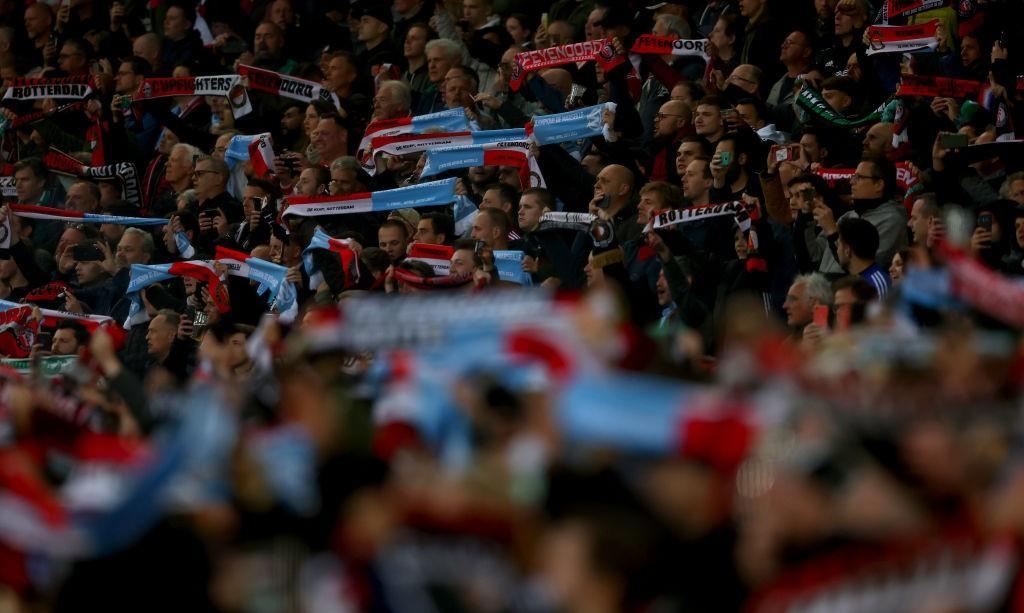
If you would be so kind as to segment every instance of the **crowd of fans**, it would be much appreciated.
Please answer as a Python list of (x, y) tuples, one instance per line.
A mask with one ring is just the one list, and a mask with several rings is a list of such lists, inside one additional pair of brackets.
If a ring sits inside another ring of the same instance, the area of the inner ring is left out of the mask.
[[(1024, 4), (1017, 0), (436, 0), (5, 1), (0, 1), (0, 481), (0, 610), (446, 611), (1018, 610), (1023, 607), (1024, 474), (1017, 465), (1024, 358), (1024, 150), (1013, 129), (1024, 124)], [(436, 163), (471, 150), (482, 165)], [(550, 137), (552, 123), (580, 132)]]

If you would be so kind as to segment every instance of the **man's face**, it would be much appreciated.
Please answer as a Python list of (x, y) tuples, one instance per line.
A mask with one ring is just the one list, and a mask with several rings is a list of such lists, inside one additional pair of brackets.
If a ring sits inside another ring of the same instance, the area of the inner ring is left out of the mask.
[(85, 239), (84, 233), (80, 230), (74, 227), (70, 227), (65, 229), (58, 242), (55, 254), (62, 254), (67, 247), (81, 244)]
[(605, 36), (603, 27), (596, 24), (603, 18), (606, 11), (606, 9), (602, 7), (594, 8), (589, 14), (585, 26), (585, 32), (586, 40), (596, 40), (604, 37)]
[(23, 168), (15, 172), (15, 178), (16, 194), (19, 203), (30, 204), (37, 204), (43, 194), (45, 183), (44, 179), (36, 176), (31, 168)]
[(257, 60), (269, 60), (279, 58), (284, 46), (284, 38), (281, 34), (279, 29), (269, 24), (263, 23), (257, 27), (254, 36), (254, 44), (255, 56)]
[(500, 190), (494, 189), (489, 189), (485, 191), (480, 207), (483, 208), (495, 208), (503, 211), (507, 213), (511, 213), (511, 204), (503, 200)]
[(520, 199), (518, 217), (518, 224), (521, 229), (528, 232), (536, 228), (539, 222), (541, 217), (545, 211), (538, 196), (534, 194), (522, 195)]
[(795, 214), (802, 211), (809, 212), (808, 206), (803, 199), (802, 194), (806, 189), (813, 189), (813, 186), (809, 183), (795, 183), (789, 187), (789, 202), (791, 211)]
[(384, 87), (378, 91), (373, 100), (373, 119), (392, 119), (404, 115), (409, 110), (402, 107), (403, 105), (396, 94), (393, 87)]
[(857, 19), (854, 14), (841, 11), (836, 11), (834, 19), (834, 32), (836, 36), (846, 36), (852, 33), (856, 26)]
[(736, 67), (730, 74), (728, 78), (728, 82), (733, 85), (752, 95), (757, 95), (759, 85), (756, 79), (751, 65), (744, 64)]
[(489, 216), (481, 214), (477, 214), (474, 219), (471, 231), (471, 238), (482, 241), (490, 247), (493, 243), (497, 236), (496, 228)]
[(77, 281), (80, 286), (86, 287), (101, 281), (105, 278), (105, 273), (100, 263), (95, 261), (87, 261), (85, 262), (77, 262), (75, 268)]
[(453, 69), (448, 72), (444, 81), (444, 97), (446, 104), (449, 109), (457, 108), (461, 106), (466, 94), (472, 94), (471, 87), (471, 83), (459, 72)]
[(611, 197), (613, 201), (624, 194), (624, 188), (628, 187), (626, 183), (622, 181), (617, 172), (613, 172), (613, 167), (607, 167), (598, 174), (595, 182), (594, 195), (606, 195)]
[(694, 118), (694, 125), (697, 133), (703, 136), (714, 136), (721, 132), (722, 128), (722, 119), (720, 109), (713, 105), (698, 105)]
[(652, 217), (665, 208), (664, 200), (660, 194), (654, 191), (647, 191), (640, 196), (638, 207), (637, 222), (642, 225), (646, 225)]
[(813, 163), (822, 161), (822, 155), (820, 146), (816, 135), (812, 134), (804, 134), (801, 137), (799, 142), (808, 159)]
[(654, 136), (657, 138), (670, 138), (676, 135), (678, 131), (685, 127), (687, 119), (684, 113), (685, 109), (682, 103), (670, 100), (662, 105), (659, 110), (654, 119)]
[(1024, 205), (1024, 180), (1016, 180), (1010, 183), (1009, 189), (1008, 198), (1020, 205)]
[(269, 20), (276, 24), (281, 28), (286, 30), (288, 26), (294, 23), (294, 12), (291, 7), (290, 3), (286, 0), (278, 0), (271, 5), (269, 12)]
[(428, 33), (421, 27), (414, 27), (409, 30), (404, 41), (403, 54), (406, 58), (416, 58), (421, 57), (425, 54), (425, 49)]
[(360, 19), (357, 31), (357, 37), (360, 42), (371, 42), (380, 40), (385, 36), (389, 28), (387, 24), (373, 17), (364, 14)]
[(51, 349), (52, 354), (57, 355), (74, 355), (78, 353), (79, 346), (73, 330), (66, 328), (62, 328), (56, 330), (53, 334)]
[(283, 131), (294, 133), (299, 131), (302, 127), (304, 116), (304, 112), (298, 107), (293, 106), (288, 108), (282, 117), (281, 124)]
[(851, 313), (853, 307), (859, 303), (853, 292), (850, 288), (843, 288), (835, 291), (833, 303), (836, 319), (840, 320), (845, 317), (849, 322)]
[(877, 170), (872, 162), (860, 162), (857, 167), (854, 174), (851, 178), (851, 194), (854, 199), (868, 199), (881, 197), (884, 185), (884, 181), (878, 178)]
[(463, 0), (463, 19), (469, 23), (472, 27), (477, 27), (485, 23), (489, 15), (490, 7), (482, 0)]
[(164, 315), (158, 315), (151, 320), (146, 336), (148, 348), (148, 352), (150, 356), (163, 356), (169, 353), (177, 330), (171, 324)]
[(317, 182), (317, 169), (313, 168), (307, 168), (302, 171), (297, 182), (296, 187), (299, 194), (303, 196), (313, 196), (318, 195), (320, 187)]
[(757, 108), (752, 104), (742, 103), (744, 104), (737, 104), (736, 109), (738, 116), (746, 123), (756, 130), (761, 128), (764, 124), (758, 114)]
[(420, 219), (417, 225), (416, 231), (414, 236), (415, 242), (427, 244), (443, 244), (443, 240), (444, 236), (435, 232), (431, 219)]
[(460, 249), (453, 252), (450, 262), (450, 272), (454, 275), (470, 275), (475, 271), (474, 258), (474, 251), (467, 249)]
[(166, 11), (164, 22), (164, 33), (165, 37), (173, 41), (180, 40), (185, 37), (190, 26), (189, 22), (186, 20), (184, 12), (180, 7), (173, 6)]
[(659, 306), (666, 307), (671, 304), (672, 298), (669, 285), (664, 275), (664, 271), (660, 269), (656, 285), (656, 293)]
[(701, 148), (698, 142), (682, 142), (678, 149), (676, 159), (676, 170), (678, 175), (682, 176), (686, 171), (687, 166), (701, 153)]
[(908, 222), (908, 226), (911, 230), (914, 244), (924, 245), (926, 241), (929, 223), (931, 218), (923, 215), (922, 210), (926, 204), (923, 200), (918, 199), (914, 202)]
[(765, 0), (740, 0), (739, 7), (740, 5), (740, 13), (743, 17), (750, 18), (756, 15), (761, 8)]
[(142, 249), (142, 239), (134, 234), (124, 234), (118, 243), (115, 256), (115, 260), (119, 267), (125, 267), (135, 264), (147, 264), (151, 256)]
[(692, 201), (702, 201), (706, 195), (710, 187), (711, 179), (706, 178), (706, 170), (709, 163), (705, 160), (693, 160), (686, 168), (682, 177), (682, 187), (684, 196)]
[(194, 185), (198, 196), (201, 200), (209, 199), (218, 195), (223, 191), (223, 179), (220, 174), (220, 171), (213, 169), (209, 160), (201, 160), (196, 165), (193, 178)]
[(88, 72), (87, 59), (83, 52), (73, 44), (65, 43), (61, 48), (58, 57), (58, 67), (69, 74), (73, 75)]
[(330, 60), (325, 79), (325, 85), (333, 91), (335, 91), (352, 83), (356, 75), (354, 69), (344, 57), (335, 57)]
[(807, 325), (813, 321), (813, 309), (816, 303), (807, 296), (807, 288), (805, 283), (795, 283), (790, 288), (784, 301), (783, 308), (787, 315), (787, 325), (794, 328), (801, 328)]
[(471, 183), (478, 186), (491, 181), (496, 177), (496, 168), (492, 166), (475, 166), (468, 169), (468, 176)]
[(573, 37), (572, 29), (569, 23), (564, 21), (556, 21), (551, 23), (548, 29), (549, 39), (553, 45), (560, 45), (574, 42)]
[(839, 90), (831, 89), (824, 89), (822, 92), (822, 96), (830, 106), (837, 111), (842, 112), (849, 108), (852, 103), (852, 98), (847, 94)]
[(50, 30), (52, 26), (52, 20), (47, 11), (41, 7), (36, 7), (30, 6), (26, 9), (24, 17), (25, 27), (29, 38), (34, 40)]
[(440, 86), (452, 66), (451, 61), (441, 48), (435, 47), (426, 51), (428, 75), (429, 80), (433, 83)]
[(1015, 220), (1015, 236), (1018, 248), (1024, 248), (1024, 217), (1017, 217)]
[(115, 77), (115, 93), (127, 95), (132, 93), (137, 90), (141, 80), (135, 72), (131, 63), (126, 62), (122, 62), (119, 67)]
[(340, 168), (331, 171), (332, 182), (329, 186), (331, 195), (343, 195), (355, 193), (359, 191), (360, 187), (356, 170)]
[(225, 154), (232, 138), (232, 135), (228, 133), (220, 136), (216, 139), (214, 147), (210, 154), (212, 158), (223, 160), (225, 159)]
[(885, 123), (876, 123), (868, 130), (862, 143), (864, 153), (869, 156), (878, 157), (883, 155), (892, 148), (892, 131), (891, 124)]
[(225, 343), (226, 356), (228, 364), (231, 368), (236, 368), (241, 367), (248, 363), (249, 359), (246, 343), (246, 336), (242, 333), (230, 334)]
[(93, 197), (92, 192), (88, 189), (88, 185), (83, 183), (77, 183), (68, 188), (65, 203), (65, 209), (81, 212), (94, 212), (100, 203)]
[(794, 63), (802, 60), (808, 45), (807, 37), (802, 33), (798, 31), (793, 31), (784, 40), (781, 46), (780, 60), (784, 63)]
[(837, 248), (836, 250), (838, 258), (838, 262), (843, 269), (848, 269), (852, 259), (852, 251), (842, 238), (843, 237), (839, 237), (837, 243)]
[(330, 161), (343, 154), (345, 146), (340, 126), (332, 119), (321, 119), (318, 123), (317, 127), (313, 134), (312, 139), (313, 148), (321, 155), (321, 160)]
[(969, 37), (964, 37), (961, 43), (961, 49), (960, 54), (962, 63), (964, 66), (968, 66), (981, 58), (980, 47), (976, 38), (968, 36)]
[(379, 248), (385, 251), (391, 261), (395, 262), (401, 259), (405, 255), (406, 247), (406, 240), (404, 235), (398, 227), (383, 226), (378, 230)]
[(182, 181), (190, 176), (193, 170), (192, 161), (187, 151), (183, 148), (175, 148), (172, 151), (165, 166), (165, 177), (169, 183), (173, 184)]

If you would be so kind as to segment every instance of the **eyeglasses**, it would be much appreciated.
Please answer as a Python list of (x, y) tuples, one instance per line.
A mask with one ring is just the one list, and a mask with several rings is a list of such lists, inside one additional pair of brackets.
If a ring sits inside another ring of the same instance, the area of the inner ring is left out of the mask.
[(732, 74), (729, 76), (729, 80), (741, 81), (749, 84), (756, 85), (757, 82), (738, 75)]
[(655, 120), (662, 120), (668, 117), (674, 117), (681, 118), (685, 116), (678, 114), (664, 113), (658, 112), (655, 116)]
[(200, 177), (206, 174), (221, 174), (217, 171), (213, 170), (201, 170), (197, 169), (192, 172), (193, 177)]

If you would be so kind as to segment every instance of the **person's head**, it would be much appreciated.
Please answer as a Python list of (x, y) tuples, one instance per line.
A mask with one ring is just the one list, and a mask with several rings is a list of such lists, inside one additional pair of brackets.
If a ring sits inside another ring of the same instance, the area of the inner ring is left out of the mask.
[(735, 108), (739, 117), (753, 129), (758, 130), (764, 127), (766, 122), (764, 118), (766, 114), (764, 106), (760, 100), (756, 98), (745, 98), (737, 101)]
[(359, 176), (360, 168), (358, 162), (354, 157), (348, 156), (335, 159), (330, 168), (331, 177), (329, 185), (329, 193), (332, 195), (344, 195), (357, 193), (366, 189), (360, 180)]
[(727, 80), (729, 85), (736, 87), (750, 95), (758, 96), (762, 74), (761, 69), (752, 64), (741, 64), (734, 69), (729, 75)]
[(453, 254), (450, 261), (450, 274), (463, 276), (470, 275), (483, 266), (483, 263), (475, 248), (477, 243), (472, 239), (463, 239), (455, 242)]
[(415, 242), (427, 244), (442, 245), (450, 241), (455, 236), (454, 226), (454, 222), (451, 216), (444, 213), (433, 212), (425, 214), (421, 217), (417, 225), (414, 237)]
[(585, 40), (590, 41), (600, 39), (605, 37), (604, 27), (600, 24), (608, 8), (601, 6), (595, 6), (588, 15), (587, 19), (584, 26)]
[(1014, 214), (1014, 237), (1016, 244), (1016, 248), (1020, 250), (1024, 249), (1024, 207), (1016, 207)]
[(474, 95), (477, 91), (478, 77), (473, 69), (459, 65), (451, 67), (445, 76), (443, 84), (443, 91), (445, 103), (449, 109), (459, 108), (463, 105), (466, 95)]
[(739, 0), (739, 6), (740, 14), (744, 17), (751, 21), (755, 21), (761, 14), (764, 11), (766, 0)]
[(324, 86), (333, 92), (342, 93), (347, 93), (347, 90), (358, 77), (358, 65), (355, 57), (351, 52), (345, 51), (339, 51), (332, 54), (327, 64), (327, 68), (324, 79)]
[(853, 0), (852, 2), (844, 3), (836, 7), (834, 18), (834, 34), (838, 37), (845, 37), (853, 35), (855, 31), (859, 30), (863, 28), (868, 18), (869, 9), (865, 0)]
[(862, 142), (863, 154), (869, 156), (885, 156), (893, 150), (892, 139), (893, 135), (892, 124), (885, 122), (880, 122), (871, 126), (867, 132)]
[(19, 203), (28, 204), (38, 204), (43, 195), (48, 177), (48, 172), (41, 159), (34, 157), (24, 159), (14, 164), (14, 173), (16, 196)]
[(125, 229), (117, 245), (115, 256), (115, 261), (119, 267), (127, 267), (133, 264), (148, 264), (151, 260), (155, 247), (153, 238), (151, 234), (137, 228), (130, 227)]
[(116, 94), (129, 95), (137, 91), (139, 86), (144, 78), (152, 71), (148, 61), (136, 55), (121, 62), (115, 75), (114, 85)]
[(166, 39), (173, 41), (179, 41), (185, 38), (192, 29), (195, 21), (195, 10), (185, 4), (174, 4), (169, 7), (165, 14), (163, 26), (163, 32)]
[(913, 243), (919, 245), (925, 245), (928, 234), (928, 230), (934, 219), (940, 217), (941, 211), (935, 194), (931, 193), (924, 193), (916, 197), (914, 201), (909, 219), (907, 224), (911, 231)]
[(479, 28), (485, 24), (490, 16), (492, 11), (492, 4), (491, 0), (463, 0), (462, 4), (463, 12), (462, 10), (463, 18), (471, 27), (475, 29)]
[(369, 47), (373, 47), (382, 42), (389, 36), (393, 22), (390, 7), (378, 5), (369, 10), (365, 10), (360, 17), (357, 32), (357, 39)]
[(811, 163), (823, 163), (829, 158), (829, 143), (824, 131), (813, 127), (805, 127), (798, 141), (806, 156)]
[(879, 234), (873, 224), (866, 220), (858, 217), (848, 217), (841, 219), (838, 225), (839, 236), (837, 246), (838, 259), (841, 266), (849, 272), (851, 265), (867, 265), (873, 262), (879, 245)]
[(682, 176), (682, 193), (684, 197), (695, 203), (701, 204), (707, 202), (710, 190), (713, 184), (713, 179), (710, 170), (710, 159), (701, 157), (693, 160), (688, 164)]
[(180, 315), (171, 309), (161, 309), (150, 321), (146, 336), (148, 350), (148, 354), (158, 361), (165, 360), (170, 353), (180, 322)]
[(79, 180), (74, 183), (68, 188), (65, 200), (65, 209), (78, 212), (87, 213), (94, 213), (98, 211), (100, 205), (101, 195), (98, 185), (88, 180)]
[(431, 82), (440, 87), (449, 71), (454, 66), (459, 65), (461, 58), (461, 51), (457, 44), (447, 39), (436, 39), (429, 41), (426, 45), (426, 53), (428, 78)]
[(321, 166), (316, 166), (303, 169), (296, 183), (295, 189), (300, 196), (313, 196), (322, 195), (326, 193), (328, 183), (330, 182), (330, 172), (325, 168)]
[(854, 80), (845, 76), (836, 76), (825, 80), (822, 84), (821, 91), (822, 96), (830, 106), (838, 112), (842, 113), (850, 109), (853, 104), (858, 86)]
[(594, 192), (595, 196), (601, 195), (610, 197), (612, 206), (625, 204), (631, 197), (635, 181), (633, 173), (627, 167), (617, 164), (612, 164), (605, 167), (598, 175), (595, 182)]
[(1013, 201), (1020, 205), (1024, 205), (1024, 171), (1019, 171), (1011, 174), (1005, 179), (1000, 189), (1000, 198)]
[(407, 245), (409, 241), (408, 229), (405, 223), (399, 220), (393, 219), (387, 219), (380, 227), (378, 231), (378, 245), (380, 249), (384, 250), (388, 257), (393, 263), (401, 260), (405, 255)]
[(154, 33), (150, 32), (141, 35), (134, 40), (132, 44), (132, 55), (146, 60), (151, 68), (155, 70), (160, 67), (160, 59), (162, 48), (162, 42), (159, 36)]
[(960, 55), (962, 65), (966, 67), (980, 60), (982, 56), (981, 47), (978, 38), (973, 35), (967, 35), (961, 40)]
[(894, 255), (888, 271), (893, 284), (897, 284), (903, 279), (906, 265), (910, 258), (910, 250), (905, 248), (897, 251)]
[(537, 226), (542, 215), (554, 208), (554, 199), (551, 193), (545, 188), (529, 188), (521, 194), (519, 201), (518, 224), (521, 229), (526, 232), (533, 231)]
[(841, 278), (833, 283), (833, 303), (837, 321), (846, 320), (853, 324), (860, 323), (864, 316), (864, 306), (877, 298), (877, 291), (872, 283), (857, 275), (850, 275)]
[(705, 95), (703, 87), (699, 83), (692, 81), (680, 81), (670, 90), (670, 100), (684, 102), (691, 109), (695, 108), (699, 102)]
[(411, 103), (411, 88), (403, 81), (392, 80), (381, 83), (373, 100), (373, 114), (372, 119), (376, 120), (391, 119), (403, 117), (409, 114)]
[(787, 184), (790, 208), (794, 215), (804, 212), (809, 214), (813, 209), (815, 201), (821, 200), (824, 204), (826, 195), (831, 196), (826, 182), (820, 176), (813, 173), (805, 173), (790, 179)]
[(849, 55), (845, 66), (846, 74), (856, 82), (860, 83), (863, 77), (863, 73), (860, 67), (859, 57), (857, 52), (854, 52)]
[(53, 355), (77, 355), (80, 348), (88, 345), (90, 337), (88, 330), (79, 322), (71, 320), (63, 320), (57, 326), (53, 334), (51, 346), (50, 350)]
[(660, 181), (646, 183), (639, 191), (637, 222), (642, 225), (646, 225), (653, 217), (663, 210), (679, 208), (682, 204), (682, 194), (679, 188), (666, 182)]
[(739, 138), (730, 134), (725, 136), (717, 142), (715, 153), (721, 154), (727, 151), (730, 155), (729, 165), (726, 164), (727, 180), (731, 180), (736, 178), (740, 172), (745, 171), (748, 161), (748, 157)]
[(289, 104), (282, 115), (281, 124), (281, 128), (284, 133), (291, 134), (298, 134), (302, 129), (304, 121), (304, 108), (302, 104), (297, 103), (293, 104)]
[(496, 208), (481, 208), (473, 220), (471, 234), (472, 239), (483, 241), (489, 247), (493, 249), (502, 247), (505, 243), (510, 227), (509, 216), (503, 211)]
[(87, 226), (83, 225), (70, 225), (65, 228), (58, 241), (54, 254), (58, 256), (63, 253), (66, 248), (80, 244), (87, 239), (86, 230)]
[(75, 271), (77, 284), (81, 287), (86, 288), (93, 287), (109, 278), (109, 275), (103, 267), (100, 261), (77, 261), (75, 264)]
[(194, 161), (202, 155), (192, 144), (180, 143), (173, 146), (165, 166), (165, 179), (180, 192), (179, 186), (191, 186), (192, 174), (195, 169)]
[(284, 30), (276, 24), (270, 21), (263, 21), (257, 27), (254, 34), (254, 42), (253, 46), (255, 58), (261, 61), (275, 60), (281, 58), (283, 52), (285, 47), (285, 35)]
[(802, 67), (809, 64), (813, 55), (814, 50), (812, 46), (810, 37), (804, 32), (799, 30), (794, 30), (788, 34), (781, 44), (780, 60), (786, 67)]
[(527, 15), (520, 13), (514, 13), (505, 19), (505, 28), (509, 35), (518, 46), (528, 42), (532, 39), (534, 27), (533, 23)]
[(654, 119), (654, 138), (672, 138), (685, 128), (690, 121), (692, 113), (690, 108), (685, 102), (669, 100), (660, 107)]
[(691, 135), (683, 138), (679, 145), (676, 153), (675, 164), (677, 174), (681, 177), (685, 172), (690, 162), (699, 157), (710, 157), (710, 152), (705, 148), (706, 142), (703, 138), (695, 135)]
[(91, 45), (87, 42), (81, 39), (72, 38), (65, 41), (59, 50), (58, 59), (58, 67), (70, 76), (87, 74), (89, 70), (90, 59), (93, 52)]
[(895, 189), (896, 173), (892, 164), (881, 158), (864, 158), (858, 165), (850, 180), (851, 188), (851, 194), (854, 199), (867, 199), (886, 198), (890, 197)]
[(724, 126), (721, 113), (721, 109), (725, 107), (726, 103), (720, 98), (716, 96), (707, 96), (699, 102), (694, 118), (694, 123), (695, 131), (700, 135), (711, 141), (715, 141), (720, 138), (724, 130)]
[(504, 183), (494, 183), (487, 186), (484, 192), (480, 208), (486, 208), (490, 207), (497, 208), (501, 210), (511, 217), (514, 215), (518, 196), (516, 190)]
[(550, 41), (552, 45), (561, 45), (575, 42), (575, 30), (573, 26), (570, 22), (563, 20), (558, 20), (550, 23), (548, 27), (548, 33)]
[(331, 114), (320, 118), (311, 138), (313, 149), (319, 154), (322, 161), (331, 162), (338, 158), (346, 155), (348, 147), (348, 129), (339, 115)]
[(716, 22), (709, 36), (709, 40), (720, 50), (727, 50), (732, 51), (738, 35), (738, 30), (735, 16), (731, 14), (727, 14), (720, 17)]
[(268, 19), (286, 31), (291, 26), (295, 24), (295, 13), (289, 0), (275, 0), (267, 11)]
[(832, 289), (827, 279), (819, 273), (797, 276), (791, 285), (787, 293), (783, 306), (787, 316), (787, 325), (799, 329), (813, 321), (814, 307), (821, 305), (828, 305), (832, 302), (833, 294)]
[(410, 25), (406, 35), (403, 46), (403, 54), (406, 59), (416, 59), (425, 57), (427, 43), (431, 40), (431, 30), (428, 25), (421, 23)]
[(38, 2), (28, 6), (25, 10), (24, 17), (24, 21), (25, 29), (29, 39), (35, 40), (50, 33), (53, 28), (54, 20), (54, 13), (52, 8), (44, 2)]
[(242, 324), (234, 324), (225, 336), (224, 341), (225, 356), (228, 366), (232, 369), (238, 369), (243, 368), (249, 365), (251, 361), (247, 346), (247, 341), (249, 337), (254, 331), (253, 326)]
[(196, 163), (193, 173), (193, 185), (201, 202), (215, 197), (226, 191), (227, 184), (229, 179), (230, 171), (227, 165), (223, 160), (212, 157), (200, 157)]

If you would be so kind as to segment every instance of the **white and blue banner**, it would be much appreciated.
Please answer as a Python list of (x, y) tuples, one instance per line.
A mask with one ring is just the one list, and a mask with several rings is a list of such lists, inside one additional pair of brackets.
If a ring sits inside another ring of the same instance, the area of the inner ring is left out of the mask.
[(557, 144), (602, 135), (607, 139), (610, 135), (610, 131), (604, 120), (605, 111), (615, 112), (616, 104), (610, 102), (580, 109), (551, 115), (536, 116), (528, 126), (527, 131), (531, 133), (534, 140), (540, 145)]
[(532, 279), (531, 274), (523, 271), (522, 265), (525, 255), (523, 251), (515, 250), (495, 250), (493, 253), (494, 261), (500, 280), (515, 283), (526, 286), (532, 286)]
[(360, 193), (343, 196), (316, 196), (312, 197), (290, 196), (285, 199), (286, 207), (283, 216), (293, 215), (305, 217), (390, 211), (398, 209), (447, 205), (456, 201), (455, 188), (456, 178), (418, 184), (390, 190)]

